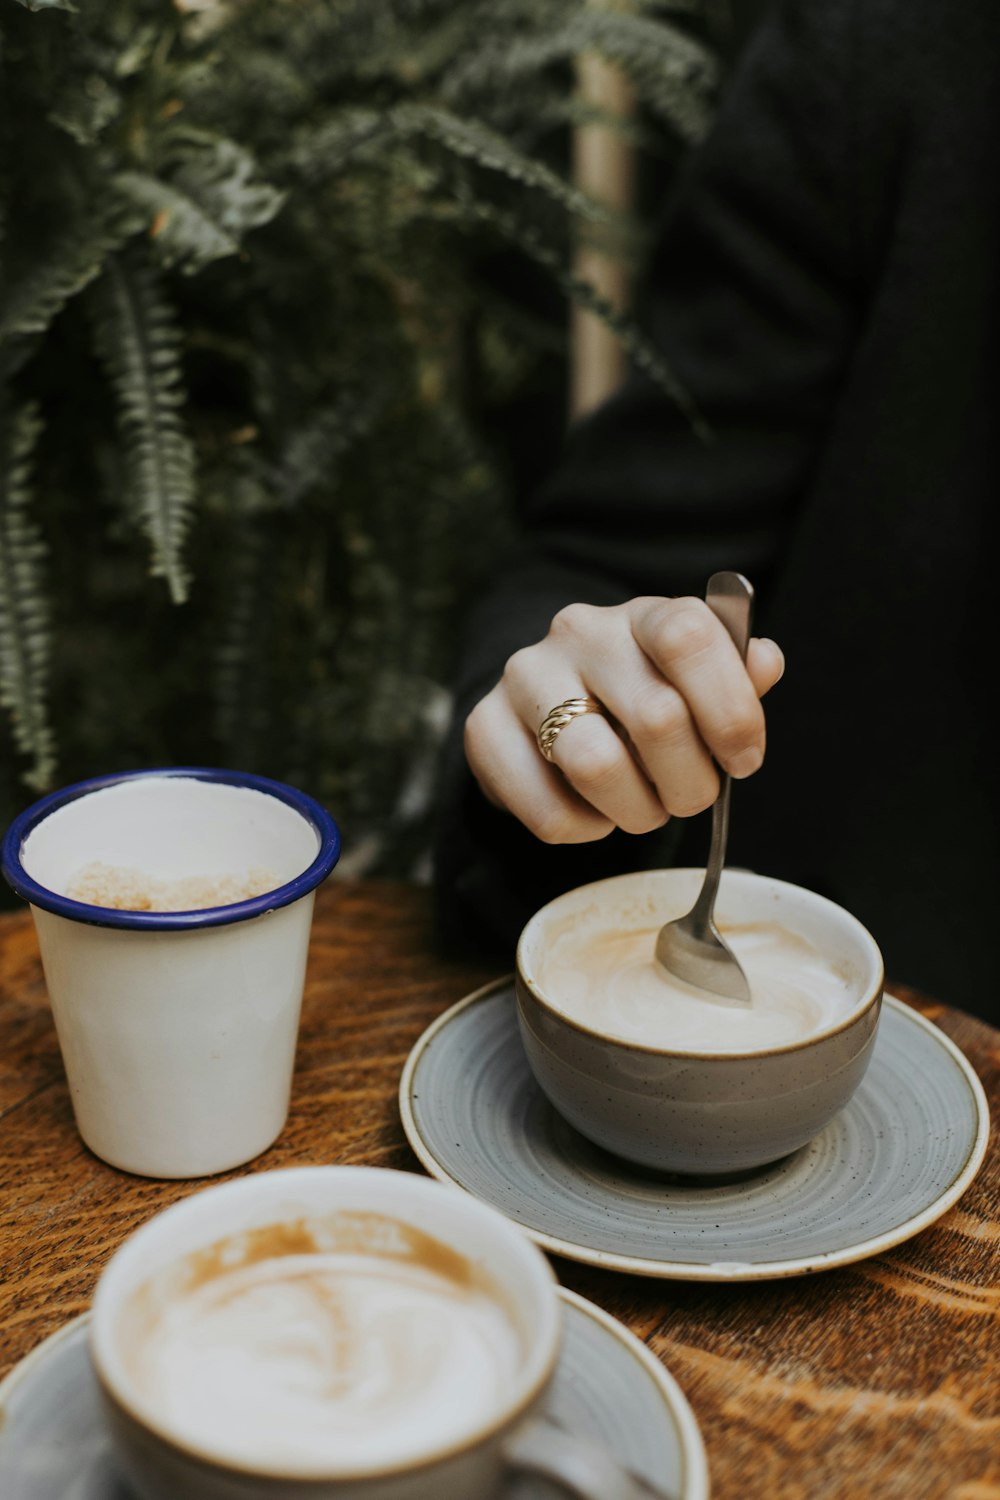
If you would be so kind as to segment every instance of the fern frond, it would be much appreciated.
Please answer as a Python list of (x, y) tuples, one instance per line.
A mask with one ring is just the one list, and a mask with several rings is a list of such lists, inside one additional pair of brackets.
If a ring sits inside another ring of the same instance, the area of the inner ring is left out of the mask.
[(147, 215), (151, 240), (163, 265), (192, 273), (214, 260), (238, 254), (239, 241), (226, 231), (190, 196), (162, 178), (140, 171), (123, 171), (114, 176), (115, 186)]
[(46, 706), (49, 659), (50, 621), (41, 565), (46, 549), (39, 529), (28, 513), (31, 502), (30, 470), (33, 450), (42, 425), (34, 405), (10, 410), (0, 403), (0, 702), (10, 715), (14, 740), (18, 750), (32, 759), (24, 779), (30, 787), (42, 791), (51, 781), (55, 766), (54, 743)]
[(520, 151), (506, 138), (475, 119), (465, 118), (435, 105), (400, 105), (390, 112), (390, 120), (397, 134), (423, 136), (442, 146), (449, 152), (491, 172), (495, 172), (522, 186), (538, 190), (572, 214), (589, 220), (604, 220), (609, 216), (603, 206), (565, 180), (541, 161)]
[(376, 418), (382, 399), (374, 389), (363, 393), (348, 390), (329, 406), (322, 407), (290, 432), (270, 480), (275, 499), (285, 507), (295, 508), (322, 483), (329, 491), (334, 481), (338, 465), (355, 444), (368, 434)]
[(119, 191), (149, 214), (151, 238), (161, 263), (192, 275), (213, 260), (240, 253), (243, 234), (272, 220), (285, 202), (285, 193), (257, 178), (257, 163), (251, 152), (228, 138), (195, 131), (173, 132), (165, 149), (165, 177), (138, 171), (119, 172), (114, 179)]
[(378, 150), (391, 134), (391, 127), (386, 113), (362, 106), (340, 109), (335, 115), (301, 133), (292, 153), (292, 159), (297, 170), (306, 180), (318, 180), (336, 175), (348, 162), (355, 160), (367, 150)]
[(109, 254), (135, 232), (141, 222), (134, 212), (121, 211), (106, 214), (86, 225), (75, 224), (31, 270), (8, 286), (0, 299), (0, 344), (11, 338), (43, 333), (66, 305), (100, 275)]
[(106, 272), (91, 293), (96, 348), (114, 389), (128, 475), (128, 504), (145, 531), (152, 547), (151, 574), (165, 577), (174, 603), (184, 602), (188, 581), (182, 563), (182, 544), (195, 494), (193, 449), (180, 414), (184, 391), (180, 355), (180, 341), (174, 315), (162, 292), (155, 271), (143, 255), (136, 253), (111, 256)]
[(215, 731), (227, 754), (245, 764), (254, 760), (254, 751), (262, 730), (261, 665), (267, 658), (262, 602), (274, 587), (273, 559), (267, 535), (250, 513), (233, 532), (218, 593), (223, 606), (222, 618), (217, 621), (213, 679)]
[(627, 75), (638, 97), (648, 108), (671, 123), (683, 138), (694, 141), (703, 137), (711, 118), (712, 102), (719, 82), (718, 65), (713, 55), (704, 45), (661, 17), (656, 19), (586, 7), (576, 15), (569, 29), (575, 53), (593, 49), (608, 61), (619, 65)]
[(466, 118), (437, 105), (401, 104), (381, 113), (366, 108), (344, 110), (300, 140), (295, 159), (300, 171), (311, 177), (332, 176), (363, 152), (369, 154), (388, 148), (395, 150), (400, 139), (421, 138), (441, 147), (450, 155), (530, 189), (535, 189), (573, 215), (598, 222), (608, 219), (608, 210), (539, 160), (519, 150), (510, 140), (476, 119)]
[(659, 352), (642, 334), (632, 321), (599, 293), (592, 284), (566, 270), (563, 258), (543, 240), (532, 225), (524, 223), (512, 213), (480, 200), (469, 200), (464, 205), (466, 212), (479, 221), (490, 226), (546, 271), (572, 302), (595, 315), (614, 333), (634, 365), (659, 386), (683, 414), (701, 441), (711, 441), (711, 429), (686, 388)]
[(56, 101), (48, 112), (47, 119), (59, 129), (66, 132), (79, 146), (86, 147), (96, 145), (112, 123), (120, 117), (123, 103), (122, 91), (96, 70), (88, 70), (65, 82)]
[(617, 10), (581, 5), (558, 27), (545, 28), (521, 37), (487, 37), (481, 50), (458, 58), (442, 82), (442, 96), (460, 110), (467, 100), (481, 100), (484, 91), (498, 96), (520, 86), (520, 80), (533, 81), (556, 64), (568, 64), (590, 51), (619, 66), (629, 79), (638, 98), (654, 113), (668, 120), (684, 139), (697, 139), (705, 132), (718, 79), (717, 61), (704, 45), (662, 17), (654, 19)]

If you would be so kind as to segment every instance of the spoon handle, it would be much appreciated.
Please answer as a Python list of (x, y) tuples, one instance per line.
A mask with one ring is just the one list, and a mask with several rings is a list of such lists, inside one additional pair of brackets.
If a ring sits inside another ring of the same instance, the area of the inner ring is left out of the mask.
[(707, 605), (726, 627), (739, 653), (741, 661), (745, 663), (750, 639), (754, 589), (744, 575), (734, 571), (721, 571), (715, 573), (709, 578), (705, 595)]
[[(707, 583), (705, 601), (727, 629), (740, 655), (741, 661), (745, 662), (750, 637), (754, 589), (742, 574), (732, 571), (721, 571), (713, 574)], [(692, 925), (697, 929), (707, 929), (712, 921), (715, 901), (724, 863), (728, 835), (731, 777), (724, 772), (721, 776), (720, 791), (713, 807), (711, 837), (705, 879), (691, 914)]]

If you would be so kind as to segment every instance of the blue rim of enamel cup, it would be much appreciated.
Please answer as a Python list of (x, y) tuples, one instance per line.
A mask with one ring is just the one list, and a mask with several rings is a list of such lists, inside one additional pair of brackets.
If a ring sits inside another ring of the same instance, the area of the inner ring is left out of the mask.
[[(339, 859), (341, 844), (339, 828), (327, 810), (312, 797), (285, 783), (249, 773), (212, 768), (184, 766), (114, 773), (69, 785), (39, 799), (15, 818), (4, 835), (0, 860), (3, 876), (16, 894), (34, 906), (71, 920), (91, 925), (149, 931), (209, 928), (248, 920), (293, 903), (316, 888), (329, 874)], [(153, 778), (193, 779), (253, 790), (275, 798), (296, 810), (318, 835), (321, 844), (314, 861), (295, 878), (263, 894), (231, 904), (188, 911), (164, 912), (139, 912), (102, 907), (70, 899), (39, 884), (25, 870), (20, 858), (28, 837), (41, 822), (62, 807), (92, 793), (124, 783)]]

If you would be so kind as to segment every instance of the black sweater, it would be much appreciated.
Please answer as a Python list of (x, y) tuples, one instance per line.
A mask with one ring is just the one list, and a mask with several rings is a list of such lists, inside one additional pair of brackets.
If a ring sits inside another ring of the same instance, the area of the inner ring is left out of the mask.
[(461, 722), (515, 648), (542, 637), (555, 610), (574, 599), (610, 604), (638, 594), (701, 593), (715, 567), (741, 569), (757, 587), (756, 633), (772, 635), (787, 653), (787, 675), (767, 699), (768, 747), (764, 769), (733, 789), (729, 861), (817, 887), (855, 912), (883, 946), (889, 978), (1000, 1023), (1000, 987), (991, 950), (1000, 930), (996, 765), (991, 761), (998, 638), (989, 517), (998, 502), (998, 358), (1000, 7), (986, 0), (779, 0), (762, 19), (727, 90), (711, 137), (690, 156), (668, 204), (639, 309), (645, 323), (712, 429), (705, 441), (657, 387), (638, 377), (569, 435), (562, 464), (525, 504), (523, 537), (470, 621), (452, 728), (442, 761), (435, 877), (441, 938), (448, 945), (471, 942), (509, 964), (522, 921), (555, 892), (617, 870), (705, 860), (707, 819), (675, 820), (660, 834), (555, 849), (481, 799), (462, 758)]

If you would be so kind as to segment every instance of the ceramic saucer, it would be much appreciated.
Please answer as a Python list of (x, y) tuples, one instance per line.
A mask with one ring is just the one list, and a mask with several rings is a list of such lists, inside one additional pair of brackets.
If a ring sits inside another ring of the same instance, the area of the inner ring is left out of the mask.
[[(678, 1500), (706, 1500), (709, 1492), (705, 1451), (694, 1415), (675, 1381), (656, 1358), (628, 1329), (598, 1307), (566, 1289), (559, 1289), (564, 1308), (564, 1342), (559, 1364), (546, 1404), (546, 1414), (568, 1429), (604, 1442), (631, 1470)], [(116, 1473), (87, 1351), (86, 1328), (89, 1314), (81, 1315), (44, 1341), (0, 1382), (0, 1495), (5, 1500), (133, 1500), (133, 1492)], [(538, 1500), (555, 1492), (522, 1479), (509, 1484), (504, 1500)]]
[(409, 1142), (429, 1174), (455, 1183), (522, 1225), (539, 1245), (566, 1258), (648, 1276), (709, 1281), (738, 1281), (799, 1275), (841, 1265), (884, 1251), (914, 1235), (944, 1213), (970, 1184), (983, 1161), (989, 1133), (988, 1105), (982, 1086), (963, 1053), (935, 1026), (898, 1000), (885, 996), (874, 1054), (859, 1090), (841, 1113), (813, 1142), (767, 1169), (725, 1180), (657, 1175), (630, 1166), (588, 1142), (561, 1119), (533, 1081), (519, 1036), (512, 979), (507, 977), (460, 1001), (428, 1028), (411, 1051), (400, 1082), (400, 1111)]

